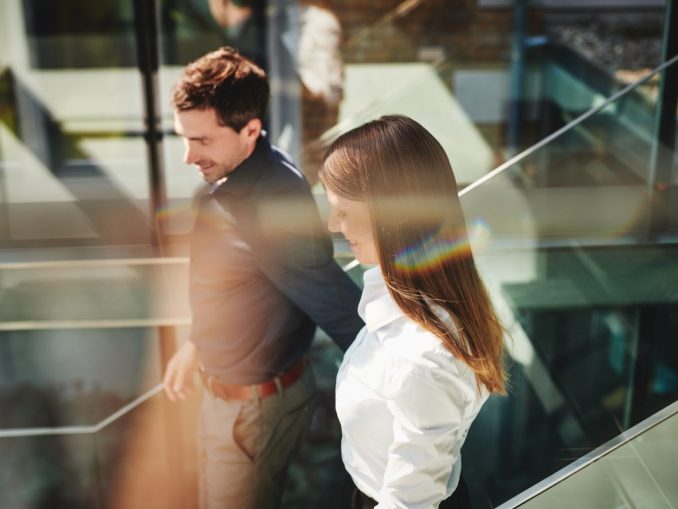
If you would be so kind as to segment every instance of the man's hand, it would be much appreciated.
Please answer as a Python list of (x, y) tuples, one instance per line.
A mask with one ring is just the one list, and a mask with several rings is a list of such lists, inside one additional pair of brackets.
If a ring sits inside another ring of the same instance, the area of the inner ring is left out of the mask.
[(168, 364), (163, 381), (165, 391), (168, 397), (171, 401), (184, 400), (193, 392), (193, 376), (199, 365), (199, 357), (197, 348), (193, 342), (188, 341), (173, 355)]

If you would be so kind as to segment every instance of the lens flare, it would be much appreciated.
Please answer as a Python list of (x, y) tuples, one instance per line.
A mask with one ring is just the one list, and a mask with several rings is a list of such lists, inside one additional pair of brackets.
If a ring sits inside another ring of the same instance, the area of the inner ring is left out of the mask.
[[(176, 204), (168, 205), (157, 210), (155, 216), (157, 221), (163, 223), (171, 223), (176, 222), (180, 224), (192, 224), (196, 217), (197, 210), (195, 204), (189, 200)], [(225, 219), (230, 215), (215, 201), (211, 200), (205, 202), (200, 208), (200, 212), (197, 218), (200, 224), (216, 227), (223, 226)]]
[(476, 251), (485, 249), (491, 241), (491, 231), (487, 223), (478, 218), (472, 225), (467, 234), (463, 231), (455, 230), (446, 225), (442, 226), (435, 232), (421, 242), (404, 249), (395, 255), (395, 265), (399, 270), (414, 271), (426, 271), (438, 266), (442, 263), (457, 258), (462, 258), (471, 255), (471, 244)]
[(167, 205), (156, 210), (156, 219), (160, 221), (168, 220), (177, 215), (182, 215), (191, 210), (190, 207), (190, 202), (188, 206), (185, 204), (181, 206), (171, 206)]

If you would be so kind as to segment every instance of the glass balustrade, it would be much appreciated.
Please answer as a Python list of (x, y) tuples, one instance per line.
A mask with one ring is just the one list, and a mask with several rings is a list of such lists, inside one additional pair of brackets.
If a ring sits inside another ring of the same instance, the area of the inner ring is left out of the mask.
[[(499, 168), (504, 170), (482, 184), (461, 191), (463, 208), (470, 226), (477, 263), (507, 326), (512, 378), (511, 394), (503, 400), (490, 401), (472, 428), (466, 448), (465, 465), (478, 501), (485, 495), (494, 505), (534, 484), (672, 402), (678, 399), (678, 353), (674, 340), (678, 331), (678, 266), (675, 262), (678, 250), (669, 231), (659, 236), (652, 231), (653, 215), (663, 213), (656, 205), (668, 188), (653, 181), (657, 149), (652, 142), (654, 106), (638, 87), (605, 104), (592, 98), (590, 114)], [(645, 103), (642, 115), (637, 106)]]
[[(294, 153), (311, 180), (322, 149), (341, 132), (384, 113), (404, 113), (423, 123), (440, 140), (455, 167), (477, 263), (506, 326), (511, 379), (509, 396), (490, 399), (472, 427), (464, 451), (464, 473), (476, 507), (495, 507), (571, 464), (678, 398), (678, 354), (674, 339), (678, 330), (678, 280), (675, 201), (678, 171), (674, 157), (668, 181), (657, 180), (656, 124), (659, 73), (608, 103), (606, 99), (659, 63), (658, 41), (664, 14), (661, 1), (625, 17), (624, 11), (538, 5), (532, 14), (489, 0), (451, 7), (443, 2), (416, 0), (403, 2), (331, 2), (341, 30), (341, 102), (314, 95), (303, 79), (287, 126), (279, 123), (280, 96), (267, 125), (277, 143)], [(0, 451), (0, 506), (9, 508), (72, 507), (196, 507), (195, 417), (198, 400), (171, 406), (161, 392), (162, 368), (171, 353), (189, 334), (187, 231), (192, 227), (192, 198), (201, 178), (183, 164), (181, 142), (173, 133), (169, 92), (183, 65), (208, 50), (238, 40), (240, 34), (202, 0), (154, 2), (159, 62), (156, 87), (149, 98), (143, 94), (135, 34), (141, 2), (107, 0), (91, 9), (72, 1), (45, 7), (32, 0), (0, 1)], [(557, 505), (573, 496), (617, 505), (677, 498), (668, 479), (676, 418), (666, 420), (530, 500), (524, 506)], [(343, 469), (339, 452), (340, 433), (333, 409), (334, 378), (342, 355), (320, 331), (310, 354), (321, 394), (309, 434), (292, 466), (283, 504), (285, 509), (342, 508)], [(164, 159), (159, 182), (150, 178), (144, 104), (157, 100), (163, 139), (153, 140)], [(300, 39), (292, 11), (272, 12), (272, 36), (291, 57)], [(341, 240), (335, 239), (337, 260), (359, 284), (363, 270)], [(151, 211), (152, 193), (167, 194), (162, 209)], [(322, 213), (328, 208), (320, 185), (313, 188)], [(615, 40), (623, 49), (604, 51)], [(588, 116), (558, 132), (588, 110)], [(485, 181), (497, 166), (499, 174)]]
[(672, 507), (678, 498), (678, 488), (675, 482), (675, 459), (678, 454), (676, 439), (678, 435), (678, 405), (674, 403), (613, 440), (504, 504), (500, 508), (520, 507), (526, 509), (548, 507), (555, 509), (576, 506), (584, 509), (606, 507)]

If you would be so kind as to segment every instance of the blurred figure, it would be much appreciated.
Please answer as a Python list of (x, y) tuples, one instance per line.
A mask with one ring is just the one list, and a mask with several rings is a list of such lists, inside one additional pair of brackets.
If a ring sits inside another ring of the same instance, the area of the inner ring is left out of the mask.
[(298, 66), (302, 87), (301, 115), (303, 162), (303, 168), (306, 176), (312, 186), (317, 183), (320, 166), (327, 144), (321, 138), (324, 132), (337, 124), (339, 116), (339, 105), (343, 97), (343, 64), (341, 52), (342, 33), (339, 21), (329, 8), (315, 4), (304, 3), (302, 7), (300, 36), (298, 56)]
[(192, 391), (192, 377), (198, 368), (206, 390), (202, 404), (199, 423), (200, 504), (201, 508), (278, 508), (288, 463), (308, 424), (316, 382), (304, 359), (318, 324), (345, 350), (362, 324), (355, 311), (360, 291), (334, 261), (332, 244), (322, 224), (308, 185), (290, 160), (270, 143), (262, 127), (270, 90), (264, 70), (226, 46), (187, 65), (172, 93), (176, 133), (185, 140), (184, 161), (201, 172), (207, 184), (196, 200), (197, 216), (191, 239), (190, 293), (193, 318), (191, 337), (170, 360), (164, 379), (166, 393), (171, 400), (184, 399)]
[(283, 148), (296, 157), (300, 157), (302, 169), (312, 186), (316, 183), (320, 160), (326, 147), (318, 138), (337, 122), (340, 102), (343, 95), (343, 65), (341, 53), (342, 32), (338, 19), (326, 4), (319, 1), (275, 0), (208, 0), (210, 12), (217, 24), (223, 28), (225, 41), (234, 46), (244, 55), (252, 59), (266, 70), (272, 83), (272, 108), (270, 122), (273, 139), (280, 141)]
[(359, 262), (379, 265), (364, 273), (365, 285), (358, 312), (367, 324), (345, 355), (337, 377), (336, 408), (342, 428), (342, 460), (355, 485), (354, 508), (470, 508), (470, 499), (461, 475), (460, 451), (472, 422), (490, 393), (505, 393), (505, 374), (503, 364), (503, 331), (474, 264), (452, 169), (442, 146), (419, 124), (405, 116), (386, 116), (347, 132), (331, 145), (320, 172), (332, 208), (329, 222), (330, 230), (344, 234)]

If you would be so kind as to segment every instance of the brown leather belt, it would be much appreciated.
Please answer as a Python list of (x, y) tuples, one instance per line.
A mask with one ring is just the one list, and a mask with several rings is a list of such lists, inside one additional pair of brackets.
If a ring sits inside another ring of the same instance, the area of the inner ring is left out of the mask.
[(298, 380), (304, 372), (307, 358), (303, 357), (289, 369), (271, 380), (256, 384), (248, 385), (228, 384), (220, 382), (214, 377), (207, 374), (201, 366), (199, 371), (205, 388), (214, 396), (226, 400), (248, 400), (258, 398), (265, 398), (283, 389), (288, 387)]

